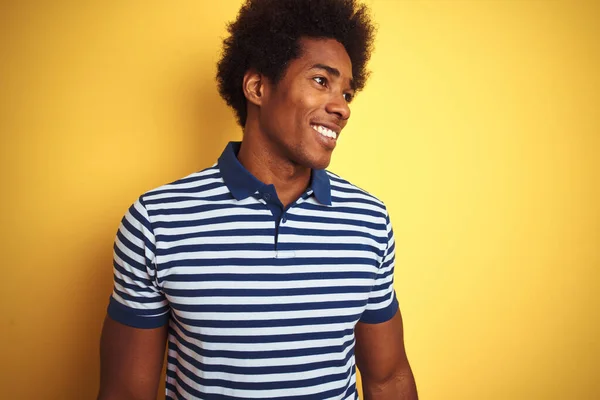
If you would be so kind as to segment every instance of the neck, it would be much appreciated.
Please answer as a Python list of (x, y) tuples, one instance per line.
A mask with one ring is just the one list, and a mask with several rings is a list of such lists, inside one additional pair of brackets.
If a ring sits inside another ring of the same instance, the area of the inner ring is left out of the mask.
[(310, 183), (311, 175), (311, 169), (307, 167), (296, 164), (287, 158), (277, 146), (256, 132), (246, 129), (244, 135), (241, 147), (237, 157), (240, 163), (253, 175), (265, 184), (273, 184), (276, 190), (278, 197), (285, 207), (298, 198), (306, 189)]

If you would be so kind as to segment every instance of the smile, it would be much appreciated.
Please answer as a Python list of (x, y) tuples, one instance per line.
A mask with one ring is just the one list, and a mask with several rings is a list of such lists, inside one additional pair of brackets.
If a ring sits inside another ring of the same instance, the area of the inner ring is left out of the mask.
[(334, 131), (321, 125), (312, 125), (311, 123), (311, 127), (316, 131), (323, 135), (323, 136), (331, 138), (335, 140), (337, 137), (337, 133)]

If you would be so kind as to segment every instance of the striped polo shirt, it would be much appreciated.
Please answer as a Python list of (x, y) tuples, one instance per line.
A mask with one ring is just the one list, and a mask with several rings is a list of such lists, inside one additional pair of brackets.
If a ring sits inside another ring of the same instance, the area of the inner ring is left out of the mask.
[(118, 322), (137, 328), (156, 328), (168, 324), (168, 342), (166, 399), (316, 399), (357, 399), (354, 328), (357, 322), (378, 323), (392, 319), (398, 308), (393, 282), (395, 245), (390, 220), (384, 204), (378, 199), (328, 171), (313, 169), (309, 187), (296, 201), (284, 208), (278, 198), (274, 186), (262, 183), (241, 165), (237, 159), (240, 143), (231, 142), (213, 166), (143, 194), (128, 210), (121, 222), (114, 244), (114, 288), (108, 308), (109, 315)]

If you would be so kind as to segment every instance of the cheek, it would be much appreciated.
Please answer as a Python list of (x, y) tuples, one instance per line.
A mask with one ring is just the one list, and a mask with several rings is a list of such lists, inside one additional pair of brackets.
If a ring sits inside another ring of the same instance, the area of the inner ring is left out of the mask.
[(298, 122), (306, 126), (309, 122), (311, 118), (319, 115), (319, 110), (322, 109), (321, 102), (318, 96), (305, 96), (301, 98), (295, 103), (296, 111), (296, 118)]
[(297, 123), (306, 123), (310, 114), (310, 108), (308, 103), (304, 100), (300, 100), (297, 104), (296, 113), (296, 117)]
[(311, 88), (301, 88), (292, 86), (279, 91), (277, 98), (273, 98), (273, 106), (270, 110), (270, 121), (265, 121), (281, 138), (290, 145), (304, 141), (308, 135), (312, 133), (309, 123), (310, 119), (316, 115), (318, 115), (318, 111), (323, 99), (319, 97), (319, 93), (315, 93)]

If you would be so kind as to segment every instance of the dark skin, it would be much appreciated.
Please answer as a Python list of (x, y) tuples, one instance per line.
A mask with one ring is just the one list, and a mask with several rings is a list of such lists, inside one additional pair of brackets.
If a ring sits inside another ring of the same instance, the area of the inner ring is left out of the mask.
[(418, 400), (417, 391), (414, 377), (406, 355), (403, 336), (403, 326), (401, 314), (399, 310), (390, 321), (378, 324), (370, 324), (358, 323), (355, 328), (356, 345), (355, 352), (357, 365), (361, 373), (364, 400)]
[(108, 315), (104, 322), (101, 340), (101, 372), (99, 400), (156, 400), (166, 344), (168, 326), (152, 329), (140, 329), (127, 326), (113, 320)]
[[(280, 200), (285, 207), (295, 201), (308, 188), (312, 169), (324, 169), (329, 165), (336, 140), (324, 136), (313, 128), (319, 125), (329, 128), (339, 135), (350, 117), (349, 101), (353, 95), (351, 61), (343, 46), (333, 39), (301, 39), (302, 52), (299, 58), (291, 61), (282, 79), (276, 84), (256, 71), (249, 70), (244, 77), (243, 89), (248, 101), (248, 114), (243, 141), (238, 157), (243, 166), (262, 182), (274, 185)], [(155, 400), (161, 372), (167, 335), (167, 327), (152, 329), (138, 329), (123, 325), (107, 317), (103, 328), (101, 344), (101, 386), (98, 400)], [(404, 348), (402, 317), (399, 310), (391, 320), (377, 324), (358, 323), (355, 328), (357, 365), (361, 373), (365, 400), (417, 400), (417, 393), (414, 379)]]

